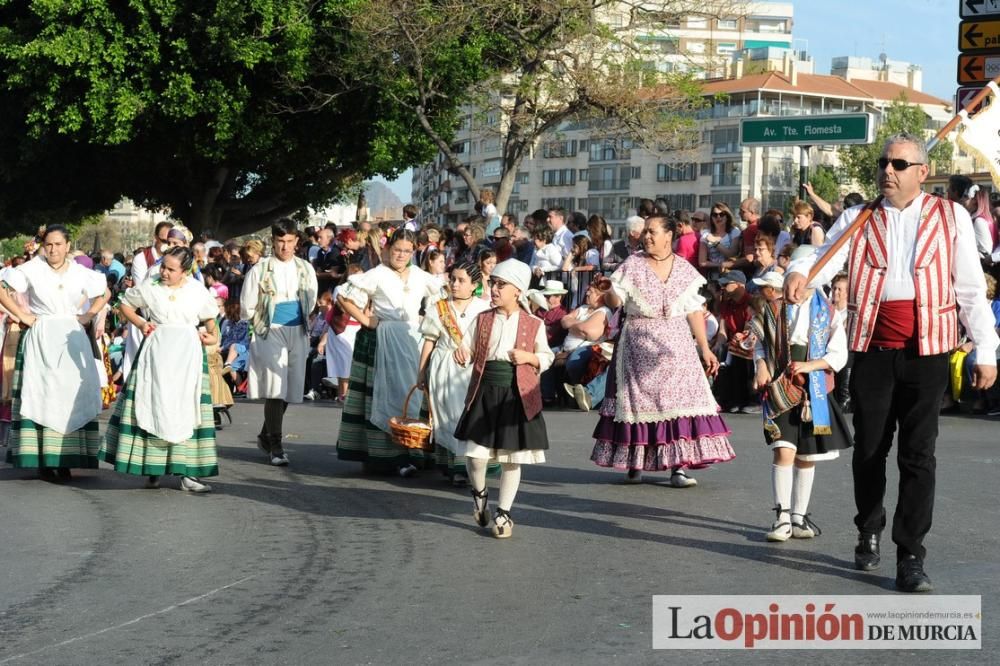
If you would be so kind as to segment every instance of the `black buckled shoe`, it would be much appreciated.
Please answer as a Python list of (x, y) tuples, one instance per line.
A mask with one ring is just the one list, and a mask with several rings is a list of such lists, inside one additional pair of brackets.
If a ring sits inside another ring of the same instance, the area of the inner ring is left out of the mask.
[(855, 551), (855, 566), (858, 570), (867, 571), (871, 571), (879, 567), (880, 561), (880, 535), (876, 533), (872, 534), (860, 533), (858, 537), (858, 541)]
[(898, 590), (902, 592), (913, 593), (921, 593), (933, 591), (933, 586), (929, 578), (923, 569), (923, 561), (911, 554), (906, 556), (897, 563), (897, 573), (895, 583)]

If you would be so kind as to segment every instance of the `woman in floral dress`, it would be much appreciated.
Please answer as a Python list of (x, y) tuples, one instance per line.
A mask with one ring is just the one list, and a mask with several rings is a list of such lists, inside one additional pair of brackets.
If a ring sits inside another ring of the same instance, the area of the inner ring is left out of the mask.
[(706, 375), (717, 372), (719, 364), (707, 341), (699, 291), (705, 280), (692, 265), (672, 253), (672, 242), (676, 232), (676, 222), (659, 215), (647, 219), (644, 235), (644, 251), (631, 255), (611, 276), (612, 287), (605, 292), (608, 306), (625, 308), (625, 321), (610, 368), (606, 395), (594, 436), (596, 441), (591, 458), (597, 465), (627, 470), (626, 483), (640, 483), (642, 471), (671, 471), (670, 485), (682, 488), (697, 484), (684, 470), (730, 460), (736, 456), (728, 441), (729, 429), (719, 415)]

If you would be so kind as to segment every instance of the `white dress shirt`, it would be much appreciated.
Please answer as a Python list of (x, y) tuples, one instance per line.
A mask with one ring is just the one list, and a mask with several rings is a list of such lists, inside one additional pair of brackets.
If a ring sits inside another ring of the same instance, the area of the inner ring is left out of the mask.
[[(831, 319), (831, 328), (827, 343), (827, 352), (822, 358), (830, 367), (833, 372), (838, 372), (846, 365), (848, 358), (848, 345), (846, 333), (844, 327), (844, 318), (834, 313)], [(805, 346), (809, 344), (810, 309), (808, 300), (802, 304), (792, 306), (792, 321), (789, 326), (788, 335), (788, 344)], [(766, 358), (766, 351), (762, 340), (757, 340), (754, 346), (754, 361)]]
[(559, 249), (562, 258), (564, 258), (571, 253), (573, 244), (573, 234), (565, 225), (554, 233), (553, 244)]
[[(986, 285), (976, 245), (972, 221), (968, 212), (962, 207), (946, 201), (953, 208), (956, 222), (956, 234), (953, 246), (952, 284), (959, 309), (959, 318), (967, 333), (976, 346), (977, 364), (994, 366), (999, 339), (994, 328), (995, 321), (990, 305), (986, 299)], [(921, 194), (903, 210), (894, 207), (887, 201), (882, 202), (886, 218), (886, 250), (888, 265), (881, 301), (915, 300), (914, 270), (917, 232), (920, 214), (927, 194)], [(788, 271), (806, 276), (818, 258), (824, 254), (864, 209), (863, 205), (846, 209), (829, 231), (825, 243), (810, 256), (792, 262)], [(850, 241), (841, 247), (810, 284), (809, 288), (817, 288), (828, 283), (839, 272), (844, 270), (851, 248)]]

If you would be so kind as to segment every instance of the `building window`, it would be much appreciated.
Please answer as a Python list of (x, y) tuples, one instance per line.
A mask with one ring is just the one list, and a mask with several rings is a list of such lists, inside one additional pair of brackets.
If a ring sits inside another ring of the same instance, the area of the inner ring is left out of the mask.
[(570, 211), (573, 209), (575, 199), (571, 197), (564, 197), (562, 198), (543, 198), (541, 204), (541, 208), (548, 209), (557, 207)]
[(572, 157), (577, 154), (577, 142), (574, 140), (567, 140), (565, 141), (551, 141), (543, 144), (543, 158), (551, 158)]
[(708, 29), (708, 19), (704, 17), (698, 17), (692, 16), (687, 18), (686, 27), (690, 29)]
[(529, 172), (518, 172), (516, 180), (518, 184), (528, 184), (529, 182), (530, 176)]
[(641, 167), (631, 167), (631, 179), (641, 179)]
[(659, 164), (657, 167), (657, 182), (670, 182), (691, 181), (696, 180), (698, 164), (694, 163), (685, 163), (681, 164)]
[(597, 196), (599, 197), (580, 198), (577, 209), (586, 211), (588, 215), (599, 214), (608, 221), (617, 220), (623, 220), (634, 213), (639, 203), (638, 198), (626, 196)]
[(628, 166), (609, 165), (605, 166), (591, 167), (588, 177), (588, 191), (615, 190), (628, 190), (632, 173), (632, 167)]
[(494, 161), (485, 162), (480, 169), (480, 173), (481, 177), (486, 178), (499, 177), (502, 172), (502, 162), (499, 160), (492, 160)]
[(712, 195), (699, 195), (698, 202), (698, 208), (702, 209), (709, 208), (712, 204)]
[(711, 162), (704, 162), (700, 164), (700, 169), (699, 176), (704, 177), (711, 177), (713, 170), (713, 166)]
[(694, 210), (696, 199), (696, 195), (692, 194), (662, 194), (657, 197), (663, 199), (667, 202), (671, 211), (682, 210), (690, 211)]
[(578, 173), (578, 181), (583, 182), (588, 180), (589, 174), (589, 169), (580, 169)]
[(717, 54), (722, 55), (730, 55), (736, 52), (737, 47), (736, 43), (732, 42), (721, 42), (717, 44), (716, 50)]
[(731, 187), (740, 186), (742, 182), (742, 161), (720, 161), (714, 163), (714, 170), (712, 183), (713, 187)]
[(589, 157), (590, 161), (606, 161), (625, 160), (630, 159), (633, 142), (629, 139), (595, 139), (590, 141), (589, 146)]
[(738, 29), (738, 23), (737, 19), (718, 19), (718, 30), (730, 30), (734, 31)]
[(728, 153), (739, 152), (739, 127), (729, 127), (727, 128), (717, 128), (712, 133), (713, 154)]
[(542, 185), (546, 187), (555, 186), (566, 186), (575, 185), (576, 181), (576, 169), (558, 169), (556, 170), (544, 170), (542, 174)]

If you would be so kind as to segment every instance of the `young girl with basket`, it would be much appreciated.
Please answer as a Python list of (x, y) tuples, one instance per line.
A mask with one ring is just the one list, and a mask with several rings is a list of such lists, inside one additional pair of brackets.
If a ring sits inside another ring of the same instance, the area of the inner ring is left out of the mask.
[(419, 363), (418, 386), (428, 394), (433, 414), (434, 450), (437, 464), (457, 487), (468, 482), (465, 455), (467, 443), (455, 438), (455, 428), (463, 412), (472, 370), (471, 366), (460, 366), (453, 361), (454, 352), (464, 343), (468, 331), (479, 314), (490, 309), (488, 302), (474, 296), (474, 291), (481, 278), (480, 268), (475, 263), (460, 263), (454, 265), (449, 272), (450, 298), (440, 300), (428, 306), (420, 330), (424, 340)]
[(455, 431), (455, 439), (468, 441), (465, 453), (474, 503), (473, 515), (479, 526), (486, 527), (491, 524), (487, 503), (486, 475), (489, 461), (500, 462), (502, 470), (498, 503), (492, 523), (492, 534), (499, 539), (511, 537), (513, 524), (510, 512), (519, 485), (522, 464), (544, 463), (548, 443), (546, 427), (543, 419), (539, 375), (551, 365), (554, 356), (548, 346), (542, 321), (529, 313), (525, 297), (531, 278), (531, 269), (521, 261), (510, 259), (497, 264), (490, 281), (492, 309), (480, 314), (469, 330), (462, 345), (454, 353), (454, 360), (463, 367), (471, 363), (472, 371), (465, 408)]
[(784, 275), (772, 271), (754, 280), (766, 301), (748, 325), (754, 345), (755, 390), (763, 390), (764, 433), (767, 444), (773, 448), (772, 487), (776, 518), (766, 536), (768, 541), (784, 542), (789, 538), (811, 538), (821, 533), (817, 525), (809, 519), (808, 507), (814, 479), (816, 461), (837, 459), (840, 450), (851, 447), (850, 430), (840, 406), (830, 394), (834, 387), (834, 377), (847, 361), (847, 341), (844, 329), (832, 306), (819, 290), (809, 292), (801, 305), (784, 306), (781, 298)]

